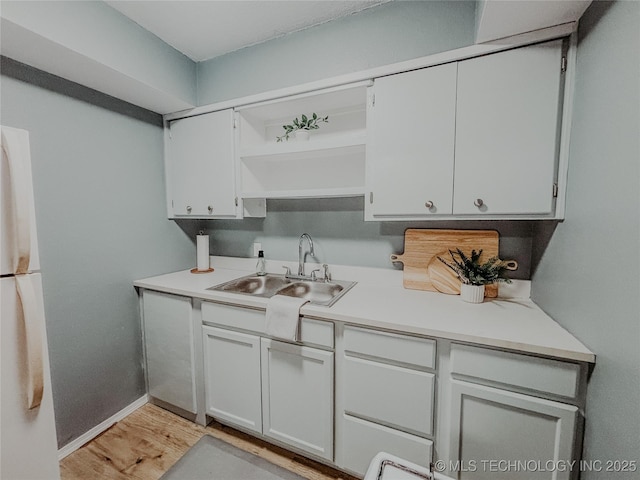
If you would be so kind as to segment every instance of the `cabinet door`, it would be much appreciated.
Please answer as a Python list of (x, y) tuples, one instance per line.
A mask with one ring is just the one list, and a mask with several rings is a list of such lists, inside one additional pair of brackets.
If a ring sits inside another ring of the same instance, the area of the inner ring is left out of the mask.
[(203, 330), (204, 336), (206, 403), (207, 414), (257, 432), (262, 433), (261, 409), (260, 338), (256, 336), (205, 326)]
[(198, 217), (235, 217), (237, 210), (235, 196), (233, 109), (220, 111), (173, 121), (169, 124), (169, 137), (167, 141), (167, 171), (173, 215), (179, 217), (183, 216)]
[(143, 294), (143, 315), (147, 381), (149, 395), (153, 397), (192, 413), (197, 413), (196, 401), (195, 359), (191, 299), (163, 293), (145, 290)]
[(370, 116), (371, 123), (367, 146), (368, 176), (373, 203), (369, 205), (373, 217), (396, 216), (423, 216), (452, 213), (452, 195), (455, 125), (456, 79), (457, 63), (444, 65), (376, 79), (374, 84), (375, 100)]
[(491, 480), (503, 479), (507, 480), (568, 479), (578, 473), (551, 468), (555, 465), (568, 465), (569, 461), (574, 460), (574, 440), (578, 409), (574, 406), (475, 384), (452, 380), (451, 441), (451, 464), (461, 466), (456, 473), (458, 479)]
[(334, 354), (331, 352), (262, 338), (262, 381), (263, 431), (265, 435), (286, 443), (319, 457), (333, 461), (333, 374)]
[(459, 62), (456, 125), (456, 138), (454, 186), (454, 214), (550, 214), (553, 207), (553, 187), (555, 175), (559, 129), (562, 41), (558, 41), (527, 47)]

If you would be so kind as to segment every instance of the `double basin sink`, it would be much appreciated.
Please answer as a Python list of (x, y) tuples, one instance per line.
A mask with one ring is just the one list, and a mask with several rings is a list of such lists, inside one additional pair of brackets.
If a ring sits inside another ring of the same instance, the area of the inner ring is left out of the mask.
[(260, 276), (253, 274), (211, 287), (208, 290), (242, 294), (260, 297), (269, 298), (276, 294), (305, 299), (314, 304), (328, 307), (332, 305), (357, 283), (356, 282), (313, 280), (303, 280), (285, 277), (285, 275), (271, 274)]

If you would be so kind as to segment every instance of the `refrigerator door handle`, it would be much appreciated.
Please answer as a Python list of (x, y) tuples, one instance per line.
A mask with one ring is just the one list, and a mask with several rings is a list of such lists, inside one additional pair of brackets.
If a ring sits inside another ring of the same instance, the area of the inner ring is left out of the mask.
[(14, 274), (23, 274), (28, 272), (30, 262), (31, 248), (30, 214), (27, 193), (25, 171), (21, 160), (22, 140), (18, 134), (6, 128), (2, 128), (1, 137), (2, 148), (8, 161), (9, 180), (13, 206), (14, 206), (13, 219), (15, 223), (15, 254), (14, 258), (15, 266)]
[(15, 278), (17, 291), (22, 307), (26, 343), (27, 365), (26, 363), (27, 383), (27, 406), (29, 410), (39, 407), (42, 401), (44, 386), (43, 341), (44, 318), (32, 283), (30, 275), (16, 275)]

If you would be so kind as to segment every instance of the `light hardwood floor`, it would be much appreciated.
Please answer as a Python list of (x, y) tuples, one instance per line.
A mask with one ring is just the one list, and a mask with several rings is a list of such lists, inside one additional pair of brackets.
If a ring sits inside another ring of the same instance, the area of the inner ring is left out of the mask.
[(311, 480), (330, 480), (334, 479), (355, 480), (355, 478), (333, 469), (218, 423), (211, 424), (205, 428), (182, 418), (152, 404), (146, 404), (61, 461), (60, 466), (62, 480), (86, 480), (90, 479), (127, 480), (131, 479), (144, 480), (156, 480), (165, 472), (193, 445), (205, 434), (211, 435)]

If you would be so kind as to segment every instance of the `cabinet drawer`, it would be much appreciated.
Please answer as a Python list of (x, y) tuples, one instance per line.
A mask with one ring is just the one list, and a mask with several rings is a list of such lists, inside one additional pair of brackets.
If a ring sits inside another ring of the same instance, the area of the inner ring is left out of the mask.
[(434, 340), (382, 332), (349, 326), (345, 326), (344, 333), (344, 339), (345, 351), (357, 353), (431, 369), (435, 368), (436, 343)]
[(419, 435), (433, 435), (432, 424), (435, 374), (393, 365), (383, 364), (360, 358), (346, 357), (344, 364), (344, 407), (346, 412), (371, 419)]
[(428, 468), (432, 458), (433, 441), (415, 436), (347, 415), (343, 416), (343, 441), (339, 463), (340, 467), (359, 474), (364, 475), (371, 460), (376, 454), (382, 451), (404, 458), (417, 464)]
[(453, 344), (451, 348), (451, 357), (452, 373), (505, 385), (537, 391), (565, 397), (574, 398), (578, 395), (579, 390), (580, 368), (579, 364), (512, 353), (463, 345)]
[[(219, 325), (227, 327), (255, 332), (261, 335), (265, 335), (266, 319), (264, 311), (209, 302), (203, 302), (201, 307), (203, 324)], [(316, 345), (333, 349), (334, 345), (334, 326), (332, 322), (311, 319), (302, 317), (301, 322), (300, 331), (301, 343)]]

